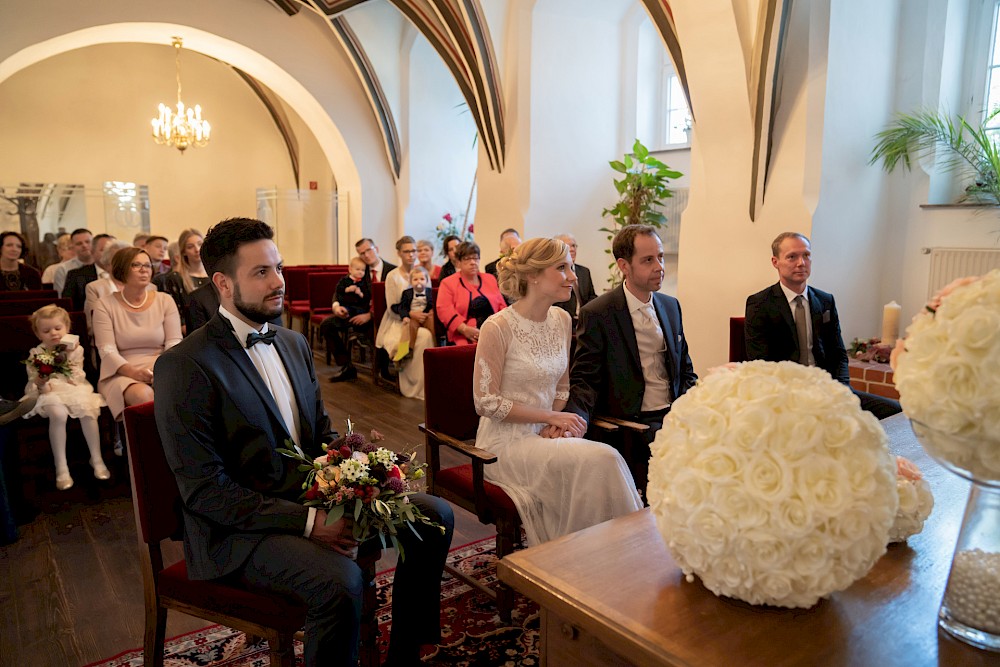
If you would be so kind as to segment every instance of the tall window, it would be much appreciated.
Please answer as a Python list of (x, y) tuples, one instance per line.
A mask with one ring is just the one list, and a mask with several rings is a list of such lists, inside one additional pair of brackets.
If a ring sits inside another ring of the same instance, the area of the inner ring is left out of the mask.
[[(984, 94), (984, 116), (989, 114), (1000, 108), (1000, 39), (998, 39), (998, 8), (1000, 8), (1000, 1), (993, 6), (992, 19), (991, 42), (989, 54), (989, 59), (986, 76), (986, 86)], [(1000, 113), (989, 124), (990, 129), (1000, 130)]]
[(664, 97), (662, 104), (662, 108), (664, 112), (664, 136), (666, 145), (690, 144), (691, 117), (680, 81), (669, 58), (664, 55), (663, 78), (663, 84), (662, 88)]

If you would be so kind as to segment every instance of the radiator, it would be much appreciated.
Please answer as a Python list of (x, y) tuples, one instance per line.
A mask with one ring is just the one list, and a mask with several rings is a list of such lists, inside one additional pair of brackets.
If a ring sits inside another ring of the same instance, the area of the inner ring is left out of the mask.
[(924, 251), (930, 253), (930, 266), (928, 288), (928, 299), (944, 286), (956, 279), (967, 276), (978, 276), (1000, 267), (1000, 249), (950, 248), (931, 248)]
[(661, 211), (667, 219), (666, 228), (659, 230), (665, 254), (677, 254), (679, 247), (679, 239), (682, 214), (688, 203), (688, 188), (675, 188), (673, 192), (673, 196), (662, 200), (663, 204)]

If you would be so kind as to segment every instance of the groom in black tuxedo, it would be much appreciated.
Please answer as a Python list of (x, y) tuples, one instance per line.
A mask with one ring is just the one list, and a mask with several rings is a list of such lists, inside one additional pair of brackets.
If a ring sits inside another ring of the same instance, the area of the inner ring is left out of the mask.
[[(644, 493), (650, 452), (649, 447), (672, 403), (697, 382), (683, 329), (681, 310), (677, 299), (659, 292), (664, 275), (662, 244), (654, 228), (647, 225), (629, 225), (619, 231), (612, 243), (613, 254), (624, 277), (623, 284), (581, 307), (571, 377), (571, 391), (566, 410), (577, 413), (589, 423), (594, 415), (608, 416), (646, 424), (650, 427), (640, 442), (632, 442), (631, 452), (624, 452), (638, 488)], [(591, 437), (601, 439), (595, 431), (591, 429)]]
[[(219, 578), (296, 599), (307, 606), (304, 659), (306, 665), (356, 665), (363, 586), (361, 571), (355, 561), (359, 549), (344, 519), (327, 524), (325, 511), (303, 506), (299, 501), (305, 474), (297, 470), (296, 462), (274, 451), (290, 439), (311, 456), (322, 455), (321, 444), (335, 438), (320, 392), (310, 348), (300, 333), (266, 324), (281, 313), (284, 289), (281, 259), (270, 228), (261, 221), (235, 218), (218, 223), (205, 237), (201, 256), (219, 296), (220, 309), (208, 323), (160, 357), (156, 365), (156, 419), (167, 459), (174, 472), (183, 501), (185, 558), (191, 579)], [(411, 498), (433, 520), (446, 527), (446, 533), (419, 524), (422, 542), (407, 529), (399, 533), (407, 555), (396, 571), (393, 593), (393, 629), (388, 657), (393, 664), (416, 664), (420, 645), (439, 640), (440, 580), (453, 529), (453, 513), (445, 501), (420, 494)]]
[[(772, 242), (772, 264), (778, 273), (779, 282), (749, 297), (746, 302), (745, 321), (746, 356), (748, 360), (791, 361), (824, 369), (837, 381), (850, 386), (848, 358), (841, 334), (838, 312), (833, 295), (807, 285), (811, 272), (811, 243), (805, 235), (785, 231)], [(851, 389), (860, 399), (862, 408), (882, 419), (901, 412), (900, 404), (894, 400)]]

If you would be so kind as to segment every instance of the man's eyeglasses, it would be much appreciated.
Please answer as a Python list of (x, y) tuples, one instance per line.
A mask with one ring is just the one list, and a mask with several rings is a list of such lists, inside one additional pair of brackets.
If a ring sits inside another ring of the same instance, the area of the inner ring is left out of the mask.
[(152, 265), (149, 263), (132, 262), (130, 267), (134, 270), (152, 270)]

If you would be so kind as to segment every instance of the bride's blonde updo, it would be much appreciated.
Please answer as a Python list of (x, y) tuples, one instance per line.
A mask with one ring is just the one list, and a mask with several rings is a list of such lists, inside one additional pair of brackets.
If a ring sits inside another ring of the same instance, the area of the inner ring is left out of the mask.
[(561, 240), (549, 238), (533, 238), (522, 243), (505, 256), (500, 258), (497, 264), (497, 278), (500, 290), (506, 296), (515, 300), (526, 296), (528, 279), (549, 267), (566, 260), (569, 250), (568, 246)]

